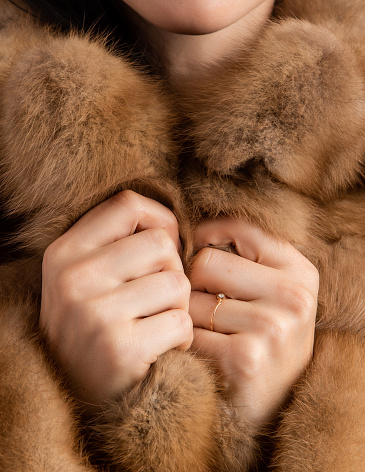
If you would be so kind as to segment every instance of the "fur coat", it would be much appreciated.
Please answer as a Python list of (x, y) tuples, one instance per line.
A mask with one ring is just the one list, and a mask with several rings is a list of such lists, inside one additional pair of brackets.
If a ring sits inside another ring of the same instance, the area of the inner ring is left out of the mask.
[[(107, 51), (104, 43), (74, 33), (64, 37), (36, 24), (7, 0), (0, 0), (0, 127), (1, 197), (6, 213), (20, 223), (14, 240), (24, 251), (0, 267), (0, 471), (19, 472), (90, 472), (94, 470), (176, 472), (249, 471), (265, 454), (265, 444), (270, 443), (269, 464), (272, 470), (284, 472), (363, 472), (365, 453), (365, 197), (364, 178), (365, 146), (365, 2), (361, 0), (284, 0), (278, 3), (272, 19), (251, 51), (217, 67), (206, 83), (189, 84), (171, 94), (118, 54)], [(121, 189), (131, 189), (164, 203), (177, 214), (185, 247), (185, 260), (191, 256), (191, 235), (194, 224), (208, 217), (231, 216), (249, 220), (277, 237), (287, 239), (315, 264), (321, 276), (314, 357), (271, 430), (258, 432), (249, 424), (236, 418), (208, 361), (189, 353), (171, 351), (157, 360), (144, 380), (105, 406), (103, 413), (86, 425), (78, 418), (76, 404), (67, 391), (62, 373), (53, 363), (38, 332), (42, 256), (45, 248), (89, 209)], [(175, 131), (183, 122), (189, 153), (176, 140)], [(178, 118), (172, 110), (181, 110)]]

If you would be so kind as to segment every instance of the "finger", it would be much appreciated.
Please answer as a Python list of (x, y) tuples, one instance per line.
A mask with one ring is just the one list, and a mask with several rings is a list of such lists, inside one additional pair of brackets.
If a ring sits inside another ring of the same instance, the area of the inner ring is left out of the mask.
[(193, 340), (193, 328), (192, 321), (188, 313), (182, 310), (169, 310), (141, 320), (137, 320), (134, 327), (134, 338), (138, 344), (135, 346), (136, 352), (140, 352), (146, 363), (150, 364), (156, 361), (158, 356), (174, 348), (178, 348), (186, 351), (190, 346)]
[(215, 296), (210, 294), (199, 292), (191, 292), (189, 312), (195, 327), (210, 330), (213, 316), (213, 331), (218, 333), (229, 334), (249, 333), (257, 335), (263, 339), (267, 339), (272, 335), (283, 333), (286, 328), (298, 327), (299, 325), (293, 321), (287, 313), (267, 305), (256, 302), (244, 302), (239, 300), (225, 299), (219, 304)]
[(194, 327), (194, 336), (193, 341), (191, 347), (193, 351), (196, 351), (210, 359), (218, 359), (220, 360), (226, 357), (229, 350), (229, 336), (220, 333), (214, 332), (209, 331), (204, 329)]
[(168, 270), (183, 271), (183, 266), (174, 242), (166, 230), (159, 228), (154, 228), (137, 233), (103, 247), (93, 254), (88, 256), (87, 261), (87, 270), (93, 272), (93, 277), (97, 280), (107, 279), (112, 280), (117, 284), (125, 282), (161, 271)]
[(282, 280), (282, 276), (278, 270), (255, 263), (242, 257), (213, 248), (204, 248), (198, 253), (193, 262), (190, 277), (193, 291), (208, 292), (214, 294), (223, 293), (230, 298), (240, 300), (248, 301), (258, 299), (270, 299), (275, 301), (278, 296), (278, 289)]
[(292, 267), (305, 258), (292, 245), (283, 240), (279, 240), (266, 233), (259, 228), (245, 221), (232, 219), (222, 219), (220, 220), (207, 220), (198, 226), (195, 233), (195, 239), (196, 251), (206, 246), (216, 246), (233, 245), (239, 255), (254, 262), (274, 268)]
[(134, 294), (134, 299), (133, 308), (129, 312), (133, 318), (147, 317), (158, 313), (172, 309), (180, 309), (188, 311), (191, 286), (189, 281), (183, 272), (170, 270), (157, 273), (136, 279), (123, 285), (123, 290), (127, 295)]
[(151, 228), (164, 228), (169, 234), (178, 249), (179, 243), (179, 237), (177, 223), (176, 219), (172, 212), (161, 204), (153, 200), (131, 191), (124, 191), (115, 195), (97, 206), (84, 215), (63, 237), (65, 241), (72, 242), (72, 249), (84, 252), (86, 252), (91, 248), (105, 246), (130, 235), (136, 232)]
[[(119, 319), (126, 321), (148, 317), (172, 309), (181, 309), (188, 312), (190, 291), (190, 283), (182, 271), (163, 271), (136, 279), (120, 285), (105, 295), (89, 301), (90, 312), (96, 317), (102, 316), (107, 317), (108, 321)], [(87, 322), (93, 327), (95, 323), (91, 316), (87, 315)]]
[(207, 293), (193, 291), (191, 294), (190, 300), (189, 313), (193, 321), (194, 327), (201, 328), (208, 330), (212, 327), (214, 332), (226, 334), (233, 334), (241, 332), (245, 330), (253, 329), (253, 325), (257, 323), (253, 318), (255, 314), (255, 308), (249, 303), (231, 299), (225, 299), (219, 304), (215, 295)]

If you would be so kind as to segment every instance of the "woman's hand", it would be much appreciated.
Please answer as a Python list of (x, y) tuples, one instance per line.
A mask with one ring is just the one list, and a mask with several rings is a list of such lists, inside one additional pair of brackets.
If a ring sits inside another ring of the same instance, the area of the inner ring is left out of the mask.
[(190, 284), (184, 273), (178, 252), (179, 240), (177, 222), (172, 212), (157, 202), (130, 191), (124, 191), (103, 202), (83, 216), (71, 229), (49, 246), (45, 253), (43, 264), (43, 284), (40, 323), (57, 358), (67, 374), (77, 397), (86, 402), (97, 405), (144, 378), (150, 366), (162, 353), (176, 347), (186, 350), (191, 345), (193, 335), (192, 322), (188, 313)]
[[(229, 397), (240, 416), (260, 426), (270, 420), (287, 399), (292, 387), (306, 368), (312, 356), (318, 289), (318, 272), (310, 262), (288, 243), (276, 240), (250, 224), (237, 220), (228, 219), (204, 222), (196, 231), (196, 246), (199, 251), (192, 265), (191, 277), (192, 291), (189, 311), (195, 325), (193, 346), (216, 361)], [(217, 305), (216, 294), (223, 292), (227, 298), (218, 306), (214, 319), (214, 332), (210, 331), (211, 317)], [(206, 246), (227, 246), (232, 244), (239, 255)]]

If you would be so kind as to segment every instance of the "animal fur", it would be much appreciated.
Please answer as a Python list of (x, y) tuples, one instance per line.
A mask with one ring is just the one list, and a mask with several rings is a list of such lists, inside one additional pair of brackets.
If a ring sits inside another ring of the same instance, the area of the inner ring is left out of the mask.
[[(127, 60), (107, 51), (103, 44), (78, 35), (60, 36), (36, 24), (7, 1), (0, 0), (0, 130), (1, 192), (8, 213), (24, 221), (16, 239), (27, 251), (27, 256), (1, 266), (0, 305), (0, 469), (6, 471), (93, 471), (98, 467), (118, 471), (247, 471), (261, 456), (257, 431), (235, 417), (208, 362), (192, 354), (166, 353), (151, 369), (146, 379), (105, 407), (105, 411), (81, 432), (74, 401), (67, 393), (62, 374), (53, 365), (37, 330), (42, 256), (45, 248), (91, 207), (122, 189), (132, 189), (163, 202), (177, 214), (189, 258), (192, 227), (204, 217), (234, 216), (250, 220), (278, 238), (286, 238), (317, 266), (321, 279), (314, 359), (277, 420), (278, 426), (271, 434), (274, 450), (271, 466), (275, 471), (362, 471), (365, 456), (364, 330), (365, 326), (365, 192), (364, 188), (365, 116), (365, 6), (363, 1), (325, 0), (284, 0), (278, 3), (273, 20), (248, 54), (218, 66), (206, 82), (182, 87), (171, 97)], [(171, 110), (177, 107), (188, 123), (184, 131), (192, 145), (192, 151), (178, 162), (179, 149), (171, 137), (178, 122)], [(182, 176), (179, 192), (175, 175)]]

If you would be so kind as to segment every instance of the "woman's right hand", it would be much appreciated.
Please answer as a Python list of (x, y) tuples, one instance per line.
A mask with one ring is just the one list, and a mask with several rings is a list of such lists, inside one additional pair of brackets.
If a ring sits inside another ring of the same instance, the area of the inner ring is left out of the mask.
[(65, 371), (77, 398), (91, 405), (98, 405), (144, 378), (151, 364), (163, 353), (173, 348), (188, 349), (193, 339), (192, 321), (188, 313), (190, 292), (190, 284), (184, 273), (178, 252), (179, 238), (177, 222), (172, 212), (159, 203), (130, 191), (124, 191), (105, 201), (87, 213), (68, 231), (47, 248), (43, 262), (43, 282), (40, 324), (57, 359)]

